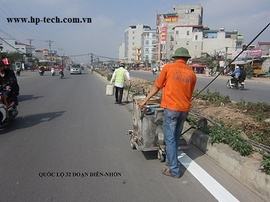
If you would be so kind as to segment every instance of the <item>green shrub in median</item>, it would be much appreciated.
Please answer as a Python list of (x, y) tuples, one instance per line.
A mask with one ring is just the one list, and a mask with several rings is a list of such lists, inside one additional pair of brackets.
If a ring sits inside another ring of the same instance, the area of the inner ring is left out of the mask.
[(237, 129), (230, 128), (223, 126), (213, 125), (215, 126), (209, 126), (210, 143), (212, 144), (217, 143), (222, 143), (227, 144), (234, 150), (238, 152), (243, 156), (248, 156), (253, 153), (253, 148), (250, 142), (249, 142), (242, 137), (241, 136), (241, 132), (236, 130)]
[(262, 160), (260, 166), (262, 167), (262, 171), (263, 171), (267, 174), (269, 175), (270, 173), (270, 154), (266, 152), (263, 150), (261, 150), (260, 153), (261, 154), (263, 159)]
[[(197, 98), (208, 101), (209, 103), (219, 105), (217, 106), (228, 104), (230, 103), (230, 106), (242, 111), (246, 114), (251, 116), (254, 120), (259, 122), (263, 122), (263, 126), (260, 130), (253, 134), (246, 134), (252, 139), (263, 144), (268, 145), (270, 144), (269, 130), (269, 123), (263, 121), (269, 118), (270, 105), (264, 102), (260, 103), (256, 103), (248, 102), (242, 99), (238, 103), (232, 104), (229, 97), (221, 95), (219, 92), (210, 92), (208, 89), (205, 94), (200, 94)], [(213, 126), (209, 126), (199, 129), (210, 136), (209, 140), (211, 144), (217, 143), (221, 143), (228, 144), (233, 150), (238, 151), (240, 155), (244, 156), (248, 156), (252, 154), (253, 150), (252, 144), (241, 136), (241, 130), (239, 130), (221, 125), (214, 124)], [(262, 171), (266, 173), (266, 174), (270, 174), (270, 154), (264, 151), (261, 151), (262, 159), (261, 163)], [(195, 127), (198, 121), (197, 118), (189, 116), (189, 124)]]

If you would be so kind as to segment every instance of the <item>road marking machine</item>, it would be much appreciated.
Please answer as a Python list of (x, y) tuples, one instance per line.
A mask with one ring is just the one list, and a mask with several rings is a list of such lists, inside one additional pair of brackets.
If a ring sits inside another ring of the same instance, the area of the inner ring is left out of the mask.
[[(144, 95), (133, 95), (133, 109), (132, 113), (133, 117), (133, 130), (128, 131), (127, 135), (130, 135), (130, 145), (132, 149), (136, 149), (140, 151), (157, 151), (157, 158), (162, 162), (164, 162), (166, 157), (166, 147), (164, 139), (163, 126), (163, 116), (164, 108), (160, 108), (160, 104), (161, 100), (159, 97), (152, 97), (147, 103), (144, 107), (144, 109), (140, 109), (140, 102), (144, 100), (146, 96)], [(188, 149), (188, 144), (186, 140), (182, 138), (182, 135), (192, 128), (192, 127), (183, 132), (180, 139), (179, 144), (179, 149)]]

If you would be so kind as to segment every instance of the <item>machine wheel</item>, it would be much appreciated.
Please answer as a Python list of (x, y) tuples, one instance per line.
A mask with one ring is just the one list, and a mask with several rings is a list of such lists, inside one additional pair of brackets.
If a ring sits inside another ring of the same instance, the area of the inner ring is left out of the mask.
[(166, 156), (164, 152), (163, 153), (161, 149), (159, 149), (158, 152), (158, 158), (160, 161), (161, 162), (165, 162), (165, 160)]
[(240, 90), (243, 90), (244, 89), (244, 85), (242, 84), (240, 84), (239, 87)]
[(130, 145), (132, 149), (136, 149), (136, 147), (133, 141), (133, 137), (131, 135), (130, 137)]

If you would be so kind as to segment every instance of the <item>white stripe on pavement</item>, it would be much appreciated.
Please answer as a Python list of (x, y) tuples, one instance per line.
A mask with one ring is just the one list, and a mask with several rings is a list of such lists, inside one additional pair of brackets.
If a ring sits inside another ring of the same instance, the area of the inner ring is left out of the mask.
[(184, 165), (189, 172), (209, 191), (219, 202), (233, 202), (240, 201), (236, 198), (221, 185), (212, 177), (204, 170), (194, 161), (183, 152), (180, 152), (180, 154), (178, 157), (178, 159), (182, 165)]

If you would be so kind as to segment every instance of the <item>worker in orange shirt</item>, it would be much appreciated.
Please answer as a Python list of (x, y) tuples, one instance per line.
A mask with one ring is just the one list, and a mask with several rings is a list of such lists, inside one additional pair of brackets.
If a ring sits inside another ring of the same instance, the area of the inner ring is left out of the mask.
[(164, 175), (169, 176), (176, 178), (180, 178), (182, 174), (181, 175), (180, 167), (178, 163), (178, 148), (180, 136), (182, 132), (184, 123), (188, 115), (191, 105), (191, 100), (192, 96), (196, 83), (197, 78), (193, 70), (188, 66), (186, 64), (189, 58), (191, 58), (189, 51), (185, 48), (182, 47), (177, 49), (172, 57), (176, 60), (172, 63), (169, 63), (165, 65), (146, 98), (140, 104), (141, 109), (152, 96), (156, 95), (156, 93), (162, 88), (162, 96), (161, 103), (160, 107), (164, 108), (163, 130), (165, 139), (166, 149), (166, 162), (167, 166), (162, 172)]

